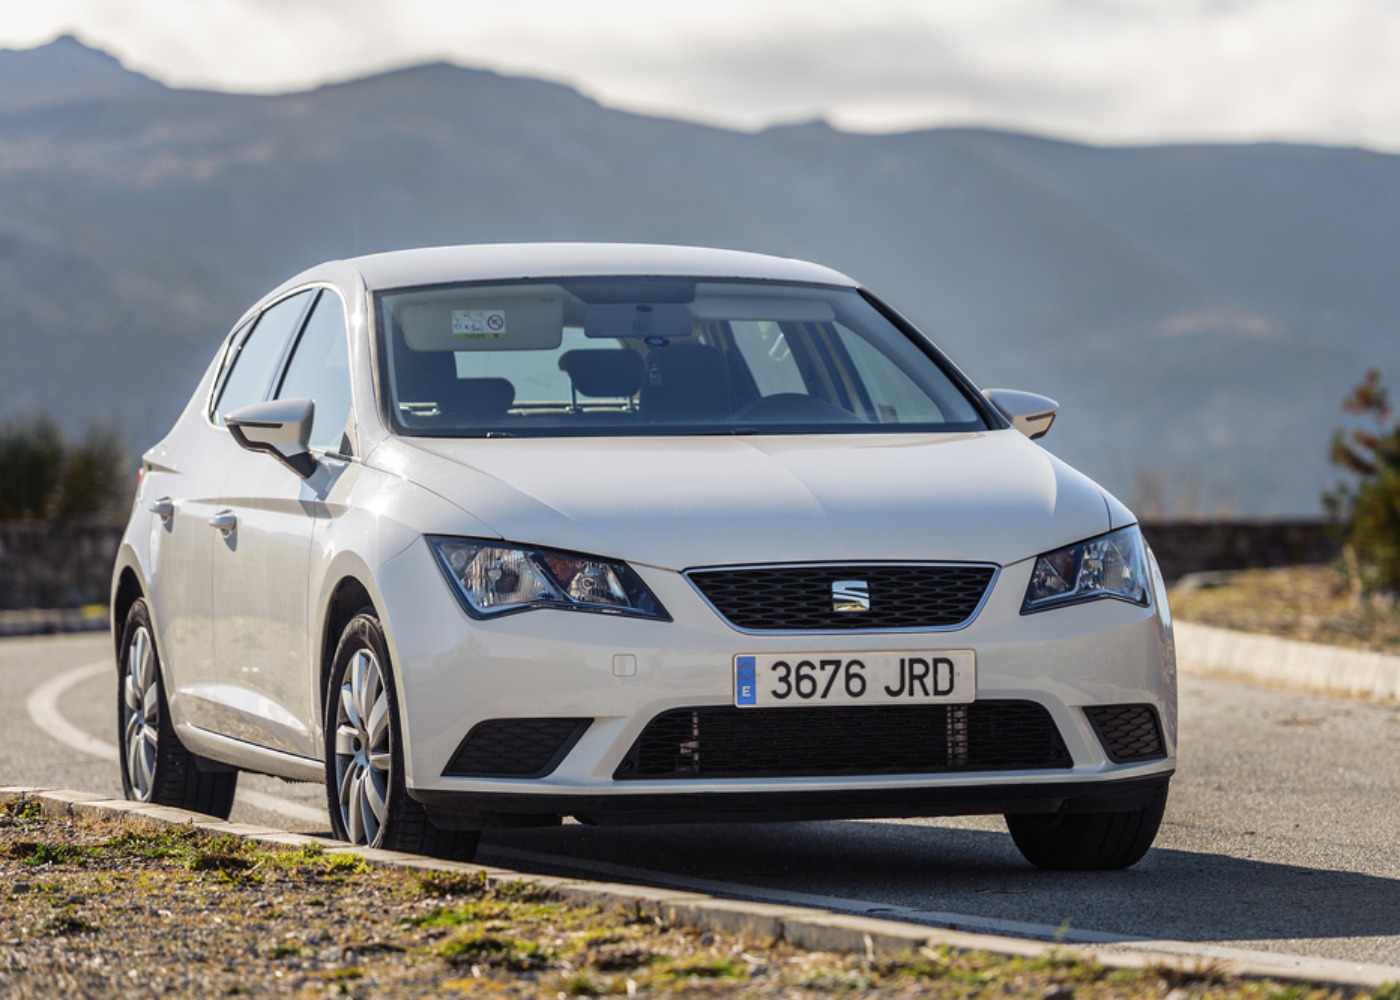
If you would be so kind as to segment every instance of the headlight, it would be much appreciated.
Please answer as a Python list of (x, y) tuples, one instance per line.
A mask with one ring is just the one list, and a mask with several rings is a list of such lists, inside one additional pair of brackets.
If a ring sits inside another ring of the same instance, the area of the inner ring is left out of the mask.
[(628, 565), (559, 551), (514, 546), (488, 541), (448, 537), (428, 536), (429, 544), (468, 615), (481, 618), (540, 608), (586, 611), (669, 620), (669, 616)]
[(1148, 588), (1144, 542), (1138, 527), (1131, 526), (1037, 557), (1021, 612), (1026, 614), (1067, 604), (1103, 598), (1119, 599), (1144, 606), (1148, 605)]

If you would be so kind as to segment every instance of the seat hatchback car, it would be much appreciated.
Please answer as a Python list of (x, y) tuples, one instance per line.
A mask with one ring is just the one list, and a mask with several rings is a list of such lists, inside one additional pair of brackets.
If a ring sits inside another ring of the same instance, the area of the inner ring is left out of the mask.
[(1015, 844), (1035, 866), (1110, 869), (1136, 863), (1156, 836), (1174, 766), (1177, 699), (1171, 625), (1159, 573), (1129, 510), (1031, 440), (1048, 430), (1056, 404), (1032, 393), (978, 389), (923, 335), (855, 281), (819, 265), (746, 253), (678, 247), (568, 244), (435, 248), (370, 256), (313, 267), (269, 294), (235, 324), (170, 433), (148, 451), (112, 583), (123, 785), (130, 798), (228, 815), (239, 770), (324, 783), (335, 836), (368, 845), (467, 858), (483, 829), (579, 820), (598, 824), (1004, 813)]

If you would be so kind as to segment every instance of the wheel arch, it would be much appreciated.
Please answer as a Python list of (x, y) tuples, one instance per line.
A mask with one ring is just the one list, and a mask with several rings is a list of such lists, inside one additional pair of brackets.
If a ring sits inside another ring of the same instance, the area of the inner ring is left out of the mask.
[(122, 633), (126, 619), (136, 601), (146, 596), (146, 589), (133, 566), (127, 565), (121, 567), (115, 580), (112, 592), (110, 614), (112, 640), (117, 663), (120, 664)]
[(330, 673), (335, 652), (344, 629), (357, 614), (367, 608), (379, 615), (378, 607), (369, 589), (357, 576), (349, 575), (338, 580), (326, 603), (318, 661), (317, 688), (319, 698), (318, 705), (318, 717), (324, 717)]
[[(335, 654), (346, 626), (361, 611), (372, 613), (379, 623), (390, 662), (388, 666), (397, 703), (402, 707), (405, 694), (404, 676), (398, 653), (393, 622), (395, 590), (380, 589), (385, 561), (367, 560), (351, 550), (341, 550), (329, 561), (321, 578), (317, 616), (312, 621), (319, 621), (320, 633), (312, 648), (318, 659), (311, 667), (316, 687), (316, 724), (320, 739), (324, 741), (330, 677)], [(406, 770), (411, 774), (413, 759), (409, 718), (400, 706), (400, 724), (404, 730)]]

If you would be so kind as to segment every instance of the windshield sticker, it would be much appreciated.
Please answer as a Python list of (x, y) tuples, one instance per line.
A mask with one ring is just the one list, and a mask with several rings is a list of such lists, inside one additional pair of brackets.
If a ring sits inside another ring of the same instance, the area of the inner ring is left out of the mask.
[(459, 339), (479, 340), (504, 338), (507, 331), (505, 310), (452, 310), (452, 335)]

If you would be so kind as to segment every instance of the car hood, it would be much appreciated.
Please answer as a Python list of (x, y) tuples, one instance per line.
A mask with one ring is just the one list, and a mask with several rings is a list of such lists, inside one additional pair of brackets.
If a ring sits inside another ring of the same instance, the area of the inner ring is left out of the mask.
[[(1100, 488), (1014, 430), (945, 435), (859, 435), (466, 439), (390, 438), (369, 457), (373, 465), (413, 481), (448, 500), (508, 540), (589, 553), (678, 570), (696, 566), (798, 561), (907, 560), (987, 561), (1005, 565), (1110, 529), (1109, 507)], [(424, 531), (450, 533), (452, 526), (423, 526)]]

